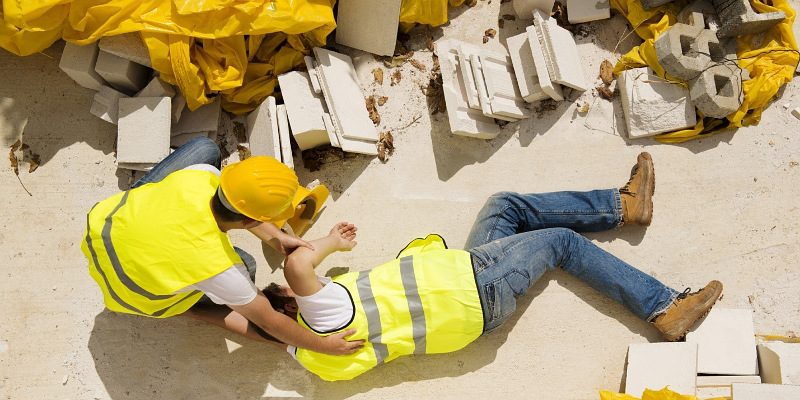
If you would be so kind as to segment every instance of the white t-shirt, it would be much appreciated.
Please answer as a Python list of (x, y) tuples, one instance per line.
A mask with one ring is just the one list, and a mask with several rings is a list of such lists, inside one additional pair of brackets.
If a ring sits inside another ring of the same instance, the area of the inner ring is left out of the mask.
[[(350, 293), (341, 285), (333, 281), (328, 277), (316, 277), (323, 286), (321, 290), (310, 296), (295, 296), (302, 319), (312, 330), (318, 333), (330, 333), (340, 329), (351, 323), (354, 316), (354, 304)], [(296, 359), (294, 346), (289, 345), (286, 350)]]
[[(249, 274), (244, 264), (238, 263), (220, 273), (197, 283), (177, 291), (174, 293), (180, 293), (195, 290), (201, 291), (209, 297), (215, 304), (240, 305), (244, 305), (253, 301), (256, 297), (258, 291), (253, 281), (250, 279)], [(184, 168), (187, 170), (201, 170), (211, 172), (220, 177), (220, 171), (212, 165), (206, 164), (197, 164)]]

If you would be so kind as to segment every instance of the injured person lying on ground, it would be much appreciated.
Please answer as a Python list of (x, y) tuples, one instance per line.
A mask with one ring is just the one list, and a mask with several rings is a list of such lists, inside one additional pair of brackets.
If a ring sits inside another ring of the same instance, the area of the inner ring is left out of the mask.
[(345, 222), (339, 223), (325, 237), (312, 241), (313, 248), (299, 247), (288, 258), (283, 271), (289, 287), (272, 284), (264, 291), (273, 307), (295, 317), (302, 326), (322, 336), (357, 329), (347, 340), (365, 340), (364, 347), (352, 355), (332, 356), (286, 345), (287, 350), (307, 369), (325, 380), (351, 379), (374, 367), (403, 355), (452, 352), (461, 349), (481, 335), (493, 331), (506, 321), (516, 308), (516, 301), (548, 270), (560, 268), (623, 306), (636, 316), (653, 324), (666, 340), (674, 341), (683, 337), (694, 322), (706, 314), (721, 295), (722, 283), (713, 280), (699, 292), (678, 292), (598, 247), (578, 233), (610, 230), (623, 224), (648, 226), (651, 221), (655, 178), (652, 159), (648, 153), (641, 153), (627, 183), (620, 189), (537, 194), (499, 193), (490, 197), (479, 213), (463, 250), (447, 249), (443, 239), (436, 234), (414, 240), (393, 260), (370, 270), (351, 272), (332, 278), (318, 277), (314, 271), (331, 252), (351, 250), (356, 244), (356, 226)]

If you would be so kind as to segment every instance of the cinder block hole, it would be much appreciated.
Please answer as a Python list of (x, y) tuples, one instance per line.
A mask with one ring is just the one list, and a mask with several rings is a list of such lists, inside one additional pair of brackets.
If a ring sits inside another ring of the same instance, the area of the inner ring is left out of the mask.
[(733, 86), (732, 82), (730, 77), (718, 75), (714, 75), (714, 79), (715, 87), (717, 95), (728, 97), (734, 97)]
[(724, 59), (726, 55), (724, 48), (720, 42), (709, 41), (708, 44), (709, 48), (710, 56), (713, 61), (719, 61)]
[(689, 54), (692, 50), (692, 43), (694, 42), (695, 38), (689, 36), (685, 36), (681, 35), (680, 38), (681, 50), (683, 55), (685, 55)]

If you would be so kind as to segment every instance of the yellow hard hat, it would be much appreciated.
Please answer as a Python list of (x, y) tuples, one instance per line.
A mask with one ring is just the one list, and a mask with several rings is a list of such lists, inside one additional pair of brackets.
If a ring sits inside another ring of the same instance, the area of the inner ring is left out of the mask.
[(263, 156), (249, 157), (241, 162), (227, 165), (221, 172), (220, 183), (220, 189), (223, 195), (219, 197), (226, 207), (258, 221), (267, 222), (284, 220), (292, 216), (294, 212), (292, 201), (299, 186), (298, 178), (293, 170), (274, 158)]

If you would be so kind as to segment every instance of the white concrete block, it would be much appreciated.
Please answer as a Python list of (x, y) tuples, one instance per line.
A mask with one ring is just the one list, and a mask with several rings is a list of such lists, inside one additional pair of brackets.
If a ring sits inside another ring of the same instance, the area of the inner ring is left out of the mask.
[[(556, 21), (547, 14), (539, 10), (534, 10), (534, 31), (544, 52), (546, 65), (553, 82), (579, 90), (584, 91), (588, 89), (588, 84), (583, 72), (580, 56), (573, 36), (569, 31), (557, 25)], [(534, 37), (528, 37), (532, 41)]]
[(534, 63), (542, 90), (544, 92), (551, 98), (557, 101), (562, 101), (564, 99), (561, 86), (551, 80), (547, 62), (546, 63), (545, 52), (538, 38), (538, 34), (534, 26), (530, 26), (526, 28), (526, 32), (529, 38), (528, 42), (531, 49), (531, 53), (534, 59)]
[(484, 50), (479, 57), (473, 55), (473, 65), (480, 64), (488, 97), (487, 99), (495, 118), (517, 120), (531, 117), (531, 113), (521, 95), (511, 62), (510, 57), (499, 53)]
[(221, 106), (220, 99), (216, 98), (213, 102), (201, 106), (197, 109), (193, 111), (186, 109), (181, 112), (180, 117), (177, 123), (172, 124), (172, 135), (177, 135), (185, 133), (210, 132), (217, 132), (220, 120)]
[(291, 145), (291, 136), (286, 106), (284, 105), (277, 105), (277, 119), (279, 136), (279, 140), (281, 151), (281, 161), (290, 168), (294, 169), (294, 163)]
[(764, 383), (781, 384), (800, 385), (800, 343), (767, 342), (763, 342), (757, 346), (761, 377), (762, 375)]
[(673, 391), (683, 394), (695, 394), (695, 382), (697, 371), (697, 345), (693, 343), (676, 343), (655, 343), (633, 344), (629, 345), (626, 373), (625, 393), (639, 398), (646, 388), (658, 391), (668, 385)]
[(457, 46), (457, 53), (458, 67), (462, 75), (467, 96), (467, 101), (470, 107), (477, 110), (482, 110), (478, 88), (478, 79), (482, 77), (475, 76), (475, 68), (472, 64), (472, 56), (476, 56), (480, 54), (480, 48), (463, 43), (462, 43)]
[(173, 98), (176, 93), (174, 88), (169, 84), (165, 82), (158, 77), (154, 77), (139, 93), (137, 93), (135, 97), (168, 97)]
[(138, 32), (132, 32), (119, 35), (101, 37), (98, 43), (100, 50), (128, 60), (144, 66), (152, 68), (149, 52), (141, 36)]
[(120, 98), (119, 103), (119, 118), (117, 144), (117, 163), (157, 163), (164, 159), (169, 153), (170, 139), (171, 99), (167, 97), (157, 98), (141, 97), (137, 98)]
[(268, 156), (281, 160), (281, 154), (280, 141), (278, 127), (277, 108), (274, 96), (269, 96), (262, 104), (248, 115), (247, 120), (247, 136), (250, 149), (251, 155), (256, 156)]
[(713, 387), (697, 387), (695, 392), (695, 396), (699, 399), (711, 399), (718, 400), (722, 399), (727, 400), (731, 400), (732, 394), (732, 390), (731, 386), (715, 386)]
[(344, 138), (359, 140), (369, 140), (377, 142), (379, 136), (366, 108), (366, 100), (351, 59), (349, 56), (320, 48), (313, 48), (317, 61), (317, 70), (321, 79), (321, 86), (331, 118), (335, 120)]
[(609, 0), (567, 0), (567, 13), (569, 22), (572, 24), (582, 23), (610, 18), (610, 7)]
[(492, 108), (488, 93), (482, 65), (480, 58), (477, 54), (470, 57), (470, 64), (472, 68), (478, 92), (478, 96), (483, 114), (492, 118), (513, 122), (519, 121), (518, 119), (495, 113)]
[(99, 51), (98, 46), (96, 42), (83, 46), (68, 42), (66, 42), (59, 64), (59, 68), (63, 71), (82, 87), (94, 90), (99, 90), (107, 84), (104, 79), (95, 71), (95, 67)]
[(695, 324), (686, 336), (686, 342), (698, 344), (698, 372), (706, 374), (739, 375), (757, 375), (757, 361), (752, 312), (748, 309), (737, 309), (713, 308), (705, 318)]
[(339, 139), (342, 150), (348, 152), (369, 155), (373, 156), (378, 154), (377, 147), (377, 142), (369, 141), (364, 141), (340, 137)]
[(662, 133), (692, 127), (696, 124), (696, 113), (694, 104), (691, 100), (687, 89), (659, 77), (653, 73), (650, 69), (646, 67), (624, 71), (617, 80), (629, 138), (634, 139), (652, 136)]
[(697, 387), (730, 386), (735, 383), (753, 383), (757, 384), (762, 383), (761, 377), (757, 375), (701, 375), (696, 378)]
[(444, 95), (451, 132), (455, 134), (484, 139), (490, 139), (496, 137), (501, 128), (495, 123), (494, 119), (484, 116), (481, 111), (470, 108), (467, 98), (467, 92), (462, 72), (459, 67), (458, 48), (460, 42), (449, 39), (436, 41), (436, 52), (439, 57), (440, 66), (442, 74)]
[(338, 0), (337, 26), (335, 32), (335, 39), (337, 43), (379, 55), (390, 56), (394, 54), (397, 38), (397, 34), (402, 0)]
[(322, 94), (321, 83), (316, 62), (313, 57), (309, 56), (304, 56), (304, 61), (306, 65), (313, 91), (318, 94)]
[(757, 384), (735, 383), (732, 388), (733, 400), (796, 400), (800, 399), (800, 386), (794, 385)]
[(178, 90), (175, 95), (172, 99), (172, 123), (174, 124), (179, 121), (184, 109), (186, 108), (186, 100), (182, 93)]
[(158, 163), (131, 163), (117, 162), (117, 167), (119, 168), (137, 171), (141, 171), (146, 172), (151, 170)]
[(531, 19), (533, 11), (538, 9), (549, 14), (552, 10), (555, 2), (555, 0), (513, 0), (512, 5), (518, 17), (522, 19)]
[(527, 33), (523, 33), (518, 35), (507, 38), (507, 44), (515, 76), (521, 96), (526, 102), (533, 102), (549, 98), (549, 96), (542, 90), (531, 50)]
[(126, 98), (130, 97), (108, 86), (102, 86), (99, 91), (95, 94), (93, 103), (90, 109), (90, 113), (106, 121), (116, 125), (118, 122), (119, 100), (122, 98)]
[(209, 137), (209, 132), (195, 132), (191, 133), (185, 133), (174, 136), (171, 136), (170, 141), (170, 147), (177, 148), (199, 137)]
[(304, 150), (330, 143), (323, 119), (323, 115), (327, 113), (322, 95), (314, 92), (309, 75), (303, 72), (293, 71), (279, 76), (278, 81), (285, 104), (292, 133), (300, 149)]
[(340, 141), (339, 136), (336, 131), (336, 127), (332, 119), (329, 114), (323, 114), (323, 121), (326, 127), (326, 130), (328, 135), (329, 141), (333, 147), (342, 148)]
[(100, 50), (95, 67), (96, 72), (111, 86), (125, 94), (132, 95), (140, 91), (147, 84), (152, 70), (144, 66)]

